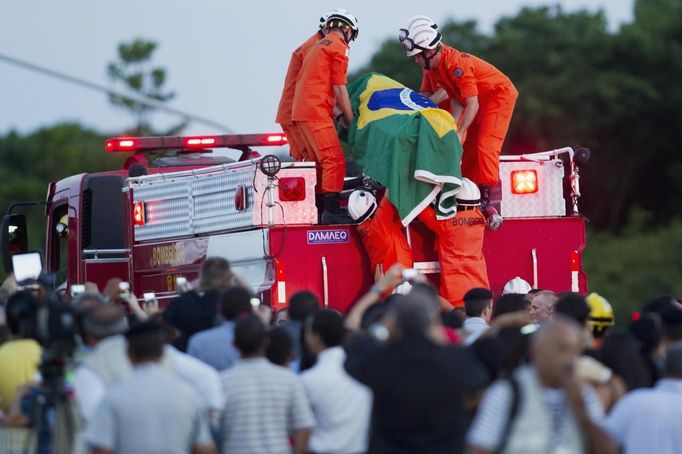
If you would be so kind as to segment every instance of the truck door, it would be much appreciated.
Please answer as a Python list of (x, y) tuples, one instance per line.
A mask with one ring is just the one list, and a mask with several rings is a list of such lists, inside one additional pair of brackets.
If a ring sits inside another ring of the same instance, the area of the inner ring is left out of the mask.
[(118, 277), (125, 281), (129, 281), (130, 251), (125, 244), (124, 196), (122, 192), (124, 177), (117, 175), (93, 175), (85, 177), (83, 184), (81, 219), (81, 253), (84, 269), (84, 282), (94, 282), (102, 289), (110, 278)]
[(75, 234), (75, 231), (70, 228), (68, 198), (61, 201), (57, 201), (51, 205), (48, 214), (48, 224), (46, 267), (48, 271), (54, 273), (55, 281), (56, 286), (60, 286), (66, 282), (69, 275), (69, 271), (77, 269), (69, 260), (73, 254), (69, 250), (69, 238)]

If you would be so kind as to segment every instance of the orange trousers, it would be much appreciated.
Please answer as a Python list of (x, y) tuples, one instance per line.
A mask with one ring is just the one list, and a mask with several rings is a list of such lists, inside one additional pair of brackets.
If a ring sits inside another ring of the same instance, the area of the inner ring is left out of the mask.
[(373, 217), (362, 223), (357, 228), (370, 259), (372, 269), (375, 274), (379, 267), (385, 273), (394, 263), (400, 263), (407, 268), (412, 268), (413, 264), (412, 252), (407, 242), (407, 238), (396, 208), (385, 196), (381, 201)]
[(478, 185), (488, 185), (492, 187), (497, 185), (499, 181), (499, 158), (502, 146), (508, 130), (518, 93), (514, 87), (510, 86), (492, 97), (481, 99), (479, 111), (467, 131), (467, 135), (463, 147), (463, 153), (461, 166), (462, 176), (468, 178)]
[(308, 156), (309, 154), (304, 141), (299, 130), (294, 123), (289, 123), (280, 125), (287, 136), (290, 150), (290, 155), (295, 161), (311, 160)]
[(418, 217), (431, 230), (436, 234), (436, 246), (438, 254), (440, 267), (440, 295), (456, 307), (463, 306), (463, 296), (469, 290), (476, 287), (489, 288), (486, 264), (482, 249), (486, 222), (484, 217), (479, 209), (461, 211), (453, 218), (440, 221), (436, 219), (435, 211), (431, 207), (427, 207)]
[(317, 163), (317, 183), (316, 192), (321, 193), (332, 193), (341, 192), (343, 189), (345, 173), (345, 158), (332, 119), (327, 122), (294, 122), (303, 140), (309, 158)]

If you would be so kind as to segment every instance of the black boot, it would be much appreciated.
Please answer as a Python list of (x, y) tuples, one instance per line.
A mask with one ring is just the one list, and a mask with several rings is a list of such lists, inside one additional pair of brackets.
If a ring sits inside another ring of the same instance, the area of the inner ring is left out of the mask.
[(503, 218), (495, 208), (490, 202), (490, 185), (478, 185), (481, 195), (481, 205), (480, 209), (486, 219), (488, 228), (492, 230), (496, 230), (502, 226), (503, 222)]
[(317, 216), (318, 224), (321, 223), (321, 220), (324, 209), (324, 205), (325, 195), (323, 194), (316, 194), (315, 197), (315, 204), (317, 211)]
[(345, 213), (341, 209), (339, 205), (340, 193), (326, 193), (324, 196), (324, 210), (321, 217), (321, 224), (327, 225), (336, 224), (352, 224), (353, 220)]

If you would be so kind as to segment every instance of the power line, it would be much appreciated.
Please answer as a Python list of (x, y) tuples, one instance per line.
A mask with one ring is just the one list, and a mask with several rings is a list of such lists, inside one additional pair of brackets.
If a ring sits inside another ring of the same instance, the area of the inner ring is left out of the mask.
[(156, 100), (140, 95), (127, 93), (109, 88), (105, 86), (72, 76), (5, 55), (0, 54), (0, 59), (8, 63), (51, 77), (58, 79), (96, 91), (103, 92), (107, 94), (129, 99), (135, 102), (145, 105), (209, 126), (213, 127), (228, 133), (234, 132), (230, 128), (212, 120), (184, 112), (166, 105)]

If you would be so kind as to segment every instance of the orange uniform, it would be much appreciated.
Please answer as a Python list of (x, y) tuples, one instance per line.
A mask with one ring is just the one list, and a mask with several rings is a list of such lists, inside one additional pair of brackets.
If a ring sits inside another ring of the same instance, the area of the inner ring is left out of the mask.
[(348, 46), (341, 35), (332, 32), (314, 44), (305, 56), (295, 88), (292, 111), (292, 119), (300, 132), (311, 159), (318, 163), (318, 190), (325, 193), (336, 193), (342, 191), (345, 173), (345, 160), (333, 121), (333, 109), (335, 101), (333, 86), (347, 84), (346, 76), (348, 65)]
[(386, 196), (381, 201), (374, 215), (369, 219), (358, 226), (358, 230), (371, 263), (372, 270), (375, 271), (380, 266), (385, 273), (394, 263), (400, 263), (407, 268), (412, 268), (413, 264), (412, 252), (407, 240), (402, 223), (398, 214), (397, 210)]
[(301, 136), (292, 119), (292, 108), (296, 84), (305, 56), (311, 47), (324, 36), (318, 32), (309, 38), (299, 47), (292, 53), (286, 75), (283, 89), (275, 121), (280, 124), (283, 130), (287, 135), (290, 148), (290, 154), (295, 160), (300, 161), (304, 159), (309, 159), (306, 148)]
[(443, 44), (438, 68), (424, 71), (420, 91), (433, 93), (442, 87), (451, 98), (466, 106), (466, 98), (477, 96), (479, 101), (479, 111), (467, 131), (462, 160), (462, 175), (481, 185), (495, 186), (499, 181), (499, 156), (509, 125), (518, 93), (510, 79), (495, 67), (481, 59)]
[(436, 234), (437, 246), (440, 268), (440, 295), (456, 307), (463, 305), (463, 296), (469, 290), (476, 287), (489, 288), (486, 264), (482, 251), (486, 222), (484, 217), (478, 208), (458, 211), (457, 215), (453, 218), (440, 221), (436, 219), (435, 211), (431, 207), (427, 207), (419, 216), (420, 220), (431, 230)]

